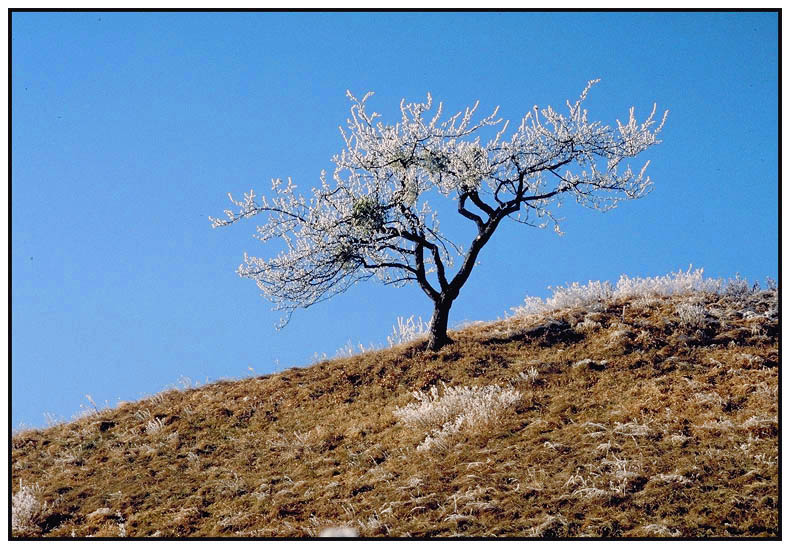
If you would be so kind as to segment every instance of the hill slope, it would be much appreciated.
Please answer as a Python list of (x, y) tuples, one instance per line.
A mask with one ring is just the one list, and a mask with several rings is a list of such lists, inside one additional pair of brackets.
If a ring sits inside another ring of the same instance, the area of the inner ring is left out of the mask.
[(680, 537), (778, 536), (778, 329), (776, 291), (734, 295), (709, 294), (618, 300), (477, 325), (451, 333), (455, 343), (431, 353), (419, 342), (256, 378), (181, 391), (174, 390), (47, 429), (19, 433), (11, 439), (15, 534), (22, 536), (165, 536), (316, 536), (327, 527), (351, 526), (363, 536)]

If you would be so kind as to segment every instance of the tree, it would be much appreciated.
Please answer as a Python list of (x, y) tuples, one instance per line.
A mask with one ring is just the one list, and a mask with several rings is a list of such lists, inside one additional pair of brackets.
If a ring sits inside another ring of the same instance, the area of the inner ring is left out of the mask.
[[(552, 213), (564, 195), (572, 196), (582, 205), (602, 211), (615, 207), (620, 200), (644, 197), (653, 183), (644, 175), (649, 161), (635, 174), (628, 165), (619, 172), (621, 162), (660, 142), (657, 138), (669, 111), (656, 127), (656, 105), (645, 122), (637, 123), (632, 106), (627, 123), (617, 122), (616, 128), (590, 121), (582, 104), (596, 80), (589, 82), (576, 103), (567, 102), (568, 116), (549, 107), (527, 113), (509, 140), (504, 138), (508, 123), (496, 118), (498, 108), (490, 115), (473, 122), (478, 103), (442, 121), (442, 103), (428, 119), (433, 103), (429, 93), (425, 103), (400, 103), (401, 121), (393, 125), (381, 123), (379, 114), (366, 110), (371, 91), (360, 100), (346, 92), (352, 104), (347, 130), (340, 129), (346, 147), (333, 158), (335, 169), (330, 182), (325, 171), (309, 197), (297, 193), (292, 181), (273, 180), (274, 198), (258, 197), (251, 191), (238, 201), (228, 194), (237, 211), (226, 210), (227, 219), (210, 218), (214, 227), (227, 226), (245, 218), (267, 213), (267, 223), (258, 227), (256, 237), (262, 241), (281, 239), (285, 249), (271, 260), (245, 255), (237, 274), (255, 280), (262, 293), (274, 302), (276, 310), (286, 311), (283, 326), (295, 309), (308, 307), (347, 290), (354, 283), (375, 276), (385, 284), (401, 285), (415, 281), (434, 304), (428, 347), (434, 351), (451, 341), (446, 334), (450, 308), (473, 270), (480, 253), (505, 217), (541, 229), (551, 223), (559, 233), (558, 219)], [(428, 204), (428, 199), (453, 199), (458, 213), (473, 223), (477, 233), (465, 249), (440, 231), (437, 210)], [(460, 267), (452, 275), (453, 259), (460, 259)], [(480, 136), (488, 132), (490, 139), (484, 145)]]

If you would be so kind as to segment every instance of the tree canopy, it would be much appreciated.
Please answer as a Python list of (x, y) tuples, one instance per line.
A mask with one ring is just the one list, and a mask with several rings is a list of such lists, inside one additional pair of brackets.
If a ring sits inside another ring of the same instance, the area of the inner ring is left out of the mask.
[[(612, 126), (589, 120), (582, 103), (597, 80), (590, 81), (575, 102), (566, 102), (568, 113), (562, 114), (551, 107), (535, 107), (523, 117), (517, 129), (506, 138), (509, 123), (497, 117), (498, 107), (489, 115), (475, 119), (478, 103), (444, 119), (442, 103), (435, 107), (430, 93), (424, 103), (400, 103), (401, 121), (385, 125), (378, 113), (367, 110), (372, 91), (360, 99), (347, 92), (352, 105), (346, 128), (340, 128), (345, 148), (332, 158), (335, 167), (331, 177), (322, 170), (319, 184), (308, 196), (299, 193), (291, 180), (273, 179), (272, 196), (258, 196), (252, 190), (239, 201), (228, 195), (236, 210), (225, 210), (226, 218), (209, 218), (216, 228), (247, 218), (266, 213), (266, 223), (257, 227), (256, 237), (263, 242), (280, 238), (285, 248), (270, 260), (245, 254), (237, 274), (252, 279), (288, 320), (291, 313), (337, 295), (358, 281), (375, 277), (385, 284), (417, 283), (434, 304), (429, 346), (435, 350), (449, 341), (446, 333), (449, 308), (473, 269), (479, 253), (505, 217), (533, 227), (561, 229), (554, 211), (562, 197), (573, 197), (581, 206), (608, 211), (623, 200), (643, 197), (653, 184), (645, 172), (649, 161), (636, 171), (624, 163), (656, 143), (669, 111), (657, 121), (655, 104), (646, 120), (638, 122), (631, 107), (627, 120)], [(474, 224), (477, 234), (466, 247), (440, 230), (438, 214), (428, 200), (454, 199), (457, 213)], [(485, 143), (481, 138), (487, 127), (491, 136)], [(449, 272), (457, 260), (461, 264), (454, 273)]]

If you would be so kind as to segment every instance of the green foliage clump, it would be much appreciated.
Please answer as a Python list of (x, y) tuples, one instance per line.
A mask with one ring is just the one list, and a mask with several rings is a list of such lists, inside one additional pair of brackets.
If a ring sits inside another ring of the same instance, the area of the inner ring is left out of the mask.
[(351, 222), (353, 227), (368, 235), (378, 232), (383, 226), (386, 221), (386, 213), (384, 209), (374, 197), (366, 196), (355, 201), (352, 211)]

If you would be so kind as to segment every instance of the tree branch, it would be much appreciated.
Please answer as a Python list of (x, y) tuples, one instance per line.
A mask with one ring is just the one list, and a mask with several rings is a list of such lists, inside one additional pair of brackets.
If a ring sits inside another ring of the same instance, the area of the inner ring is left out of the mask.
[(481, 217), (477, 215), (466, 209), (465, 204), (466, 200), (470, 197), (468, 193), (462, 193), (459, 198), (457, 211), (463, 216), (475, 222), (476, 226), (477, 226), (479, 231), (482, 231), (484, 226), (484, 222)]
[(424, 261), (424, 244), (418, 244), (415, 250), (416, 266), (417, 264), (416, 277), (419, 285), (424, 292), (435, 302), (439, 299), (440, 293), (434, 289), (427, 279)]
[(489, 216), (489, 218), (493, 216), (495, 211), (494, 208), (483, 202), (479, 195), (477, 190), (469, 191), (469, 196), (472, 200), (475, 205)]

